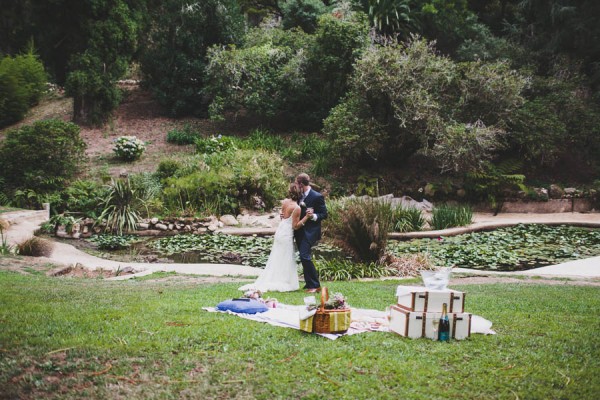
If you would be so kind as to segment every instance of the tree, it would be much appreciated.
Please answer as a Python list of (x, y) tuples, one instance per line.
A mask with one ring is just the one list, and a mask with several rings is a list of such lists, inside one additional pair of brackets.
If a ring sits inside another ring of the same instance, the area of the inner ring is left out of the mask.
[(188, 114), (203, 115), (206, 111), (208, 102), (203, 97), (206, 78), (207, 52), (212, 45), (238, 44), (244, 31), (244, 21), (236, 0), (208, 0), (192, 3), (186, 0), (169, 0), (160, 2), (151, 10), (152, 20), (149, 43), (141, 58), (141, 68), (144, 75), (144, 84), (151, 89), (158, 101), (167, 108), (167, 112), (174, 117)]
[(414, 38), (405, 44), (371, 48), (357, 63), (351, 82), (350, 92), (325, 121), (324, 132), (333, 140), (333, 148), (342, 162), (352, 161), (356, 165), (356, 160), (375, 165), (398, 163), (419, 152), (429, 156), (443, 170), (464, 172), (480, 169), (485, 160), (489, 159), (500, 146), (500, 137), (505, 131), (508, 115), (522, 103), (521, 92), (525, 84), (525, 79), (510, 69), (506, 63), (470, 63), (456, 64), (451, 59), (437, 55), (432, 44), (418, 38)]
[(86, 123), (103, 123), (120, 102), (120, 92), (116, 85), (116, 81), (124, 75), (136, 49), (137, 27), (132, 11), (123, 0), (100, 0), (89, 4), (86, 15), (88, 21), (86, 31), (87, 38), (85, 50), (73, 54), (69, 67), (70, 71), (67, 77), (66, 86), (66, 93), (74, 98), (74, 121)]

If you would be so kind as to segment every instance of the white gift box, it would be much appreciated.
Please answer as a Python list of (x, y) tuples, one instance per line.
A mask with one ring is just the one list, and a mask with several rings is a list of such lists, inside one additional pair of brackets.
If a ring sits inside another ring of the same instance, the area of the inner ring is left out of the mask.
[(408, 311), (423, 312), (442, 312), (443, 303), (447, 304), (449, 313), (463, 313), (464, 309), (465, 293), (450, 289), (438, 290), (434, 290), (419, 286), (398, 286), (396, 293), (398, 301), (398, 306)]
[[(424, 337), (437, 340), (437, 333), (434, 329), (433, 320), (439, 320), (441, 316), (441, 312), (421, 312), (409, 311), (398, 306), (394, 305), (390, 307), (390, 322), (389, 329), (393, 332), (405, 337), (414, 338), (420, 338)], [(448, 315), (450, 322), (450, 337), (456, 340), (460, 340), (468, 338), (471, 332), (471, 323), (472, 315), (469, 313), (449, 313)]]

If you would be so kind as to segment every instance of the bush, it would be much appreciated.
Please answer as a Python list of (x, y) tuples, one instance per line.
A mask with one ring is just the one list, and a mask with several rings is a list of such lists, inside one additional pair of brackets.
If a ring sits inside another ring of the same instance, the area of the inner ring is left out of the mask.
[(328, 219), (324, 222), (327, 235), (352, 255), (356, 261), (368, 263), (379, 261), (386, 251), (387, 237), (391, 230), (393, 212), (390, 204), (370, 199), (352, 199), (344, 201), (330, 202), (328, 208)]
[(222, 152), (235, 148), (234, 141), (231, 137), (225, 136), (220, 135), (214, 136), (214, 135), (208, 138), (198, 138), (195, 142), (196, 148), (196, 152), (202, 154), (210, 154)]
[[(506, 63), (482, 63), (478, 62), (457, 64), (448, 58), (437, 54), (432, 44), (416, 38), (401, 46), (393, 45), (373, 48), (366, 52), (356, 65), (349, 93), (341, 103), (333, 109), (324, 124), (324, 132), (333, 140), (335, 153), (341, 162), (359, 160), (363, 164), (376, 162), (380, 164), (395, 163), (419, 152), (430, 156), (443, 169), (477, 170), (498, 149), (499, 135), (503, 132), (509, 116), (522, 102), (521, 92), (526, 82), (524, 78), (509, 69)], [(457, 164), (462, 154), (470, 153), (470, 157)], [(481, 127), (474, 131), (463, 128), (476, 124)], [(458, 150), (445, 144), (459, 146)]]
[(166, 160), (161, 160), (157, 168), (156, 172), (160, 180), (163, 180), (172, 177), (176, 174), (178, 170), (180, 170), (182, 166), (180, 162), (176, 160), (170, 159), (164, 159)]
[(389, 275), (386, 267), (377, 263), (359, 263), (348, 260), (330, 260), (318, 259), (316, 262), (318, 267), (320, 279), (324, 281), (344, 281), (353, 279), (370, 278), (381, 278)]
[(441, 205), (443, 206), (433, 207), (430, 225), (433, 230), (440, 230), (449, 228), (469, 225), (472, 223), (473, 215), (472, 207), (466, 206), (459, 206)]
[(0, 63), (0, 128), (23, 119), (29, 107), (38, 103), (46, 89), (47, 77), (43, 65), (32, 52), (23, 55), (19, 55), (14, 58), (8, 56), (4, 57)]
[(5, 140), (0, 143), (0, 177), (4, 179), (5, 188), (12, 189), (34, 189), (38, 193), (47, 193), (57, 190), (62, 190), (79, 170), (85, 158), (85, 142), (81, 139), (79, 127), (73, 123), (56, 120), (46, 120), (11, 130), (7, 134)]
[(61, 198), (59, 202), (52, 202), (53, 210), (60, 213), (67, 211), (73, 213), (81, 213), (86, 217), (97, 218), (101, 211), (101, 204), (105, 194), (106, 188), (96, 181), (90, 180), (76, 180), (69, 185), (61, 194)]
[(190, 125), (186, 125), (181, 129), (177, 128), (172, 130), (167, 133), (167, 142), (176, 144), (181, 145), (185, 145), (194, 144), (195, 142), (200, 136), (199, 132), (194, 130)]
[(20, 255), (38, 257), (49, 257), (52, 253), (54, 248), (54, 244), (50, 241), (36, 237), (33, 237), (18, 244), (17, 245), (18, 252)]
[(7, 73), (0, 72), (0, 128), (7, 126), (22, 119), (23, 119), (29, 108), (27, 102), (27, 98), (25, 90), (18, 82), (15, 77)]
[(394, 232), (408, 232), (421, 231), (423, 228), (426, 222), (421, 210), (415, 207), (409, 207), (399, 206), (394, 208), (392, 216), (393, 220), (392, 224)]
[(276, 154), (262, 150), (233, 150), (204, 155), (201, 161), (197, 162), (195, 169), (189, 168), (189, 174), (185, 175), (178, 173), (176, 177), (168, 178), (165, 183), (164, 196), (164, 202), (168, 209), (181, 212), (190, 212), (205, 211), (220, 213), (232, 213), (237, 214), (242, 206), (255, 209), (260, 208), (271, 208), (278, 203), (287, 188), (286, 179), (283, 173), (282, 161)]
[(135, 136), (122, 136), (115, 139), (114, 142), (115, 144), (113, 150), (117, 157), (124, 160), (129, 161), (133, 161), (139, 159), (145, 151), (145, 143), (139, 139)]

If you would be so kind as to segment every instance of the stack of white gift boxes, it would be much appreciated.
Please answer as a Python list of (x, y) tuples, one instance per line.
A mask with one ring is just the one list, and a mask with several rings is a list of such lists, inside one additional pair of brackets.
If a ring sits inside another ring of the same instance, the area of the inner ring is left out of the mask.
[(450, 289), (434, 290), (418, 286), (398, 286), (396, 294), (398, 303), (390, 307), (390, 330), (402, 336), (412, 338), (420, 338), (425, 337), (431, 339), (438, 340), (433, 321), (439, 320), (442, 314), (443, 303), (447, 303), (447, 310), (450, 323), (450, 339), (461, 340), (469, 337), (471, 330), (471, 314), (464, 312), (465, 293)]

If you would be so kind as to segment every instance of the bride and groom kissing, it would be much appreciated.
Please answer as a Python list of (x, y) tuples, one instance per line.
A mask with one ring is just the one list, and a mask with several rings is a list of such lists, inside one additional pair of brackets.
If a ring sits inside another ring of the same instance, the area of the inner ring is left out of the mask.
[(260, 290), (261, 292), (274, 291), (282, 292), (299, 290), (299, 286), (294, 245), (294, 240), (299, 253), (305, 282), (304, 289), (310, 293), (317, 292), (320, 288), (319, 276), (311, 257), (311, 250), (321, 238), (321, 221), (327, 218), (327, 210), (323, 195), (312, 188), (310, 184), (310, 177), (305, 173), (301, 173), (296, 177), (296, 181), (289, 185), (286, 199), (282, 201), (281, 221), (276, 230), (272, 247), (266, 266), (254, 283), (242, 286), (239, 290)]

